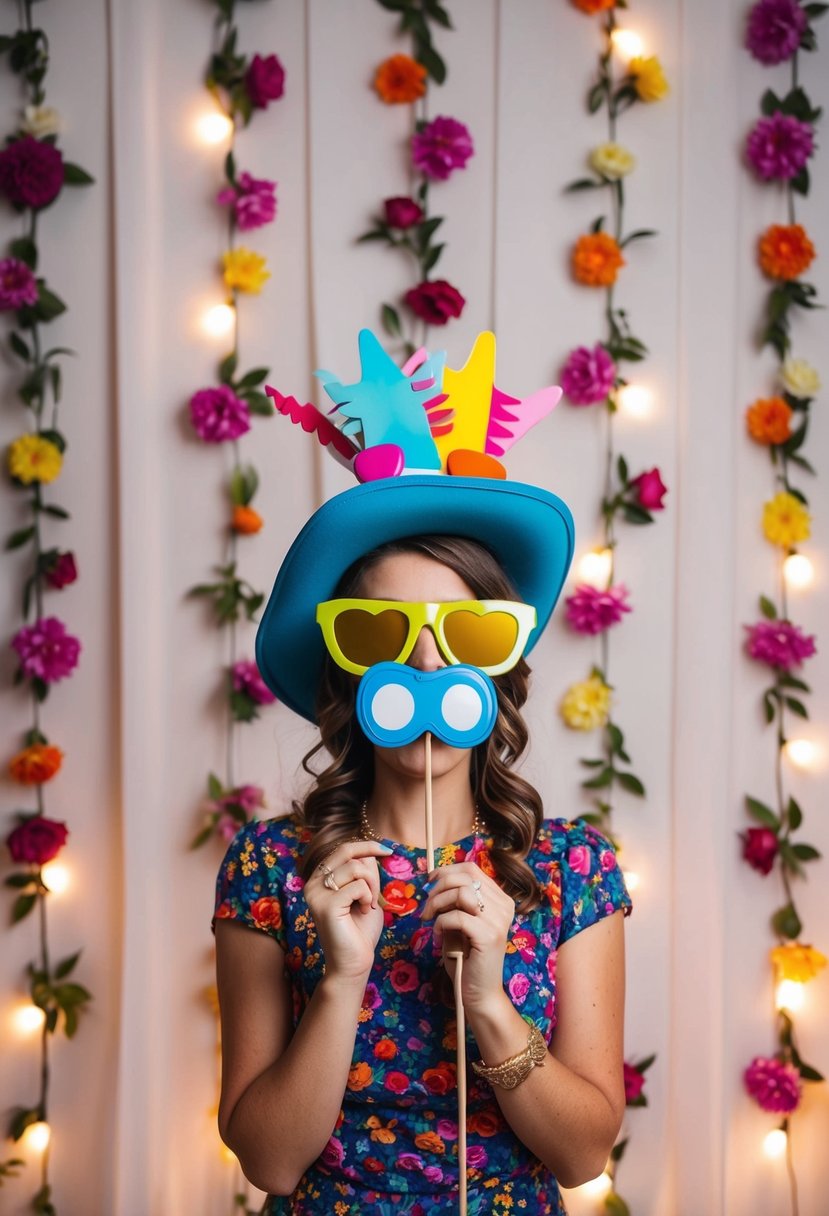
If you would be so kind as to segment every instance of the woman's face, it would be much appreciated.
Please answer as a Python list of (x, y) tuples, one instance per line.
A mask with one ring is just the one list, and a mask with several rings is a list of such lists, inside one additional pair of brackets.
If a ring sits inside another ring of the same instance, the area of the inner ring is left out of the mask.
[[(387, 556), (366, 571), (355, 594), (364, 598), (421, 602), (443, 602), (477, 599), (476, 594), (458, 574), (438, 561), (419, 553), (402, 553)], [(401, 775), (423, 779), (425, 772), (425, 743), (422, 737), (407, 746), (393, 749), (375, 748), (375, 765), (388, 765)], [(447, 666), (430, 628), (424, 626), (406, 663), (422, 671), (433, 671)], [(457, 768), (469, 770), (471, 750), (451, 747), (434, 738), (432, 742), (432, 771), (434, 777), (439, 777)]]

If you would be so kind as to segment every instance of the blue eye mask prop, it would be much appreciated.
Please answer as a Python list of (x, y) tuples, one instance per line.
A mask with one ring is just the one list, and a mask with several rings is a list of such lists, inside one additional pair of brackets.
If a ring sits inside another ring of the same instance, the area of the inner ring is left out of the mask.
[(378, 746), (388, 748), (402, 747), (429, 732), (449, 746), (470, 749), (487, 739), (494, 728), (498, 713), (497, 696), (491, 678), (471, 665), (457, 664), (428, 673), (396, 662), (380, 662), (367, 670), (360, 679), (356, 701), (356, 711), (359, 724), (369, 741)]

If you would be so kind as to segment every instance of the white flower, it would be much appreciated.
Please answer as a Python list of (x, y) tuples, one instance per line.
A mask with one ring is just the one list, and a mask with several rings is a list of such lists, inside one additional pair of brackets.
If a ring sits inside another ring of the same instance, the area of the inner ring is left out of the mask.
[(785, 390), (794, 397), (801, 398), (811, 398), (819, 392), (821, 385), (817, 370), (805, 360), (792, 358), (787, 358), (780, 369), (780, 380)]
[(63, 127), (61, 115), (58, 110), (50, 106), (41, 106), (29, 105), (24, 108), (21, 130), (25, 133), (38, 138), (46, 136), (59, 134)]
[(624, 147), (614, 142), (606, 142), (594, 148), (590, 154), (589, 163), (593, 169), (607, 179), (612, 180), (618, 180), (632, 171), (636, 163), (635, 157)]

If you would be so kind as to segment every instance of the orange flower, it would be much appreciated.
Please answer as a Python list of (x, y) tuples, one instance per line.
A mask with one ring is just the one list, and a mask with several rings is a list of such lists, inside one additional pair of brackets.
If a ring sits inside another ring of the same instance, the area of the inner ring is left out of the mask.
[(393, 1059), (397, 1052), (397, 1047), (393, 1040), (387, 1038), (383, 1038), (377, 1042), (374, 1048), (374, 1054), (378, 1059), (387, 1060)]
[(28, 747), (13, 757), (9, 764), (9, 772), (14, 780), (25, 785), (39, 785), (51, 779), (60, 769), (63, 756), (61, 750), (53, 746), (37, 744)]
[(797, 223), (792, 225), (772, 225), (762, 234), (759, 244), (759, 262), (762, 270), (768, 277), (783, 280), (795, 279), (807, 269), (816, 255), (814, 247), (803, 227)]
[(263, 929), (273, 928), (278, 929), (282, 924), (282, 916), (281, 907), (277, 898), (270, 896), (264, 896), (250, 904), (250, 914), (256, 928)]
[(488, 1137), (493, 1135), (503, 1128), (504, 1124), (498, 1114), (488, 1111), (481, 1111), (468, 1117), (468, 1129), (481, 1136)]
[(351, 1068), (348, 1075), (347, 1089), (354, 1091), (358, 1091), (364, 1089), (372, 1082), (373, 1076), (373, 1071), (367, 1063), (360, 1061)]
[(378, 67), (373, 85), (381, 99), (387, 104), (411, 103), (424, 95), (426, 90), (425, 80), (427, 75), (426, 69), (417, 61), (405, 54), (396, 54), (387, 59)]
[(581, 236), (576, 243), (572, 256), (572, 265), (574, 276), (580, 283), (591, 286), (609, 287), (615, 283), (618, 269), (626, 264), (616, 240), (608, 234), (599, 232)]
[(573, 5), (578, 9), (583, 12), (591, 15), (600, 12), (613, 8), (618, 0), (572, 0)]
[(254, 509), (248, 506), (236, 505), (233, 509), (231, 526), (234, 531), (241, 534), (256, 534), (263, 526), (264, 520)]
[(768, 399), (759, 399), (746, 411), (746, 420), (749, 433), (754, 440), (761, 444), (768, 445), (784, 443), (791, 435), (790, 423), (793, 411), (783, 398), (776, 396)]
[(445, 1151), (445, 1142), (436, 1132), (430, 1131), (416, 1135), (414, 1142), (416, 1147), (422, 1151), (443, 1154)]

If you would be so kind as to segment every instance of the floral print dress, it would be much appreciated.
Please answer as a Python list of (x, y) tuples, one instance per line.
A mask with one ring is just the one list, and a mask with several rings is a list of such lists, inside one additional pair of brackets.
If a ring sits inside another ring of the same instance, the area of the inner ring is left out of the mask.
[[(419, 918), (428, 868), (425, 850), (385, 841), (395, 852), (378, 860), (386, 907), (384, 924), (360, 1012), (353, 1058), (341, 1112), (327, 1146), (290, 1197), (270, 1197), (264, 1209), (266, 1216), (364, 1216), (368, 1211), (383, 1216), (454, 1216), (458, 1207), (456, 1046), (454, 1008), (438, 995), (446, 986), (433, 984), (441, 963), (430, 925)], [(629, 914), (631, 903), (612, 847), (601, 834), (581, 821), (545, 820), (527, 860), (543, 889), (540, 907), (515, 917), (507, 939), (503, 984), (516, 1009), (550, 1040), (556, 1021), (556, 947), (618, 908)], [(291, 818), (247, 824), (232, 841), (218, 875), (215, 918), (231, 918), (275, 938), (285, 951), (285, 963), (292, 990), (294, 1024), (298, 1022), (324, 972), (323, 952), (305, 899), (298, 864), (304, 838)], [(511, 1133), (490, 1086), (476, 1077), (469, 1064), (481, 1055), (468, 1032), (467, 1175), (469, 1216), (565, 1213), (554, 1175)], [(440, 864), (472, 860), (494, 877), (486, 838), (472, 836), (441, 849)]]

